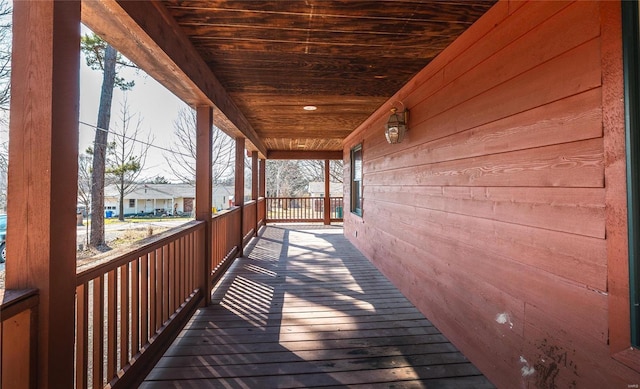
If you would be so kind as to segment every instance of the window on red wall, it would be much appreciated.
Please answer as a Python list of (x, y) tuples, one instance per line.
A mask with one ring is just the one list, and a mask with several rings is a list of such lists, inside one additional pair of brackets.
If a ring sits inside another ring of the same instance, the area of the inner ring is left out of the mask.
[(351, 149), (351, 195), (350, 199), (351, 205), (351, 212), (357, 214), (358, 216), (362, 216), (362, 191), (363, 187), (362, 183), (363, 179), (362, 168), (362, 145), (360, 144)]
[(629, 258), (630, 294), (631, 344), (635, 347), (640, 347), (640, 111), (639, 107), (640, 103), (640, 49), (639, 6), (637, 1), (622, 2), (624, 59), (624, 70), (627, 156), (627, 200), (629, 227)]

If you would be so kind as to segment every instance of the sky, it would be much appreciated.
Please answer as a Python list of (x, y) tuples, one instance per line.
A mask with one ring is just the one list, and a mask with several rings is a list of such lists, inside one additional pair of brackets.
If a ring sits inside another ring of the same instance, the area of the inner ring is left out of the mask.
[[(131, 69), (124, 69), (118, 73), (127, 80), (135, 80), (135, 85), (129, 92), (123, 92), (116, 88), (113, 97), (110, 126), (112, 131), (118, 127), (123, 98), (126, 93), (131, 114), (139, 115), (141, 119), (141, 130), (144, 139), (148, 133), (152, 133), (154, 137), (153, 145), (163, 148), (168, 148), (173, 138), (173, 123), (177, 116), (180, 109), (188, 106), (156, 81), (141, 71), (135, 71)], [(102, 80), (102, 71), (94, 70), (87, 66), (83, 56), (81, 60), (80, 85), (80, 99), (79, 152), (83, 153), (93, 142), (95, 134), (95, 129), (85, 124), (96, 125)], [(171, 173), (163, 156), (167, 152), (151, 146), (148, 153), (146, 165), (140, 178), (151, 178), (159, 175), (171, 180)], [(83, 28), (83, 34), (89, 31)]]

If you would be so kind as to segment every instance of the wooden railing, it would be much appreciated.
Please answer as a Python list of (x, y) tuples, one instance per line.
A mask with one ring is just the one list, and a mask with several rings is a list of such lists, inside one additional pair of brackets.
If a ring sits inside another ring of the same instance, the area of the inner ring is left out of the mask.
[[(235, 207), (228, 211), (224, 211), (220, 213), (212, 218), (211, 231), (212, 251), (210, 261), (211, 277), (217, 278), (223, 272), (230, 261), (229, 260), (235, 257), (239, 250), (239, 245), (241, 241), (241, 233), (240, 229), (242, 213), (239, 207)], [(207, 285), (211, 286), (214, 280), (210, 277)]]
[(245, 244), (255, 233), (257, 229), (257, 200), (252, 200), (245, 203), (243, 207), (243, 220), (242, 227), (243, 244)]
[(260, 197), (262, 198), (258, 199), (257, 206), (258, 217), (257, 218), (257, 227), (258, 229), (263, 225), (266, 223), (266, 200), (264, 197)]
[[(266, 222), (322, 222), (324, 219), (324, 197), (270, 197), (266, 199)], [(342, 221), (342, 209), (343, 197), (331, 197), (329, 202), (331, 211), (331, 221)]]
[[(136, 387), (170, 344), (198, 306), (209, 296), (214, 279), (219, 278), (239, 252), (243, 236), (249, 235), (257, 229), (258, 201), (251, 201), (243, 208), (236, 207), (212, 217), (210, 235), (206, 236), (206, 222), (194, 221), (135, 245), (125, 253), (111, 255), (77, 271), (76, 290), (75, 388), (123, 388)], [(1, 301), (0, 310), (1, 325), (0, 330), (0, 383), (7, 388), (31, 388), (36, 386), (37, 313), (38, 299), (37, 290), (9, 291), (0, 290)], [(3, 334), (9, 325), (19, 335), (9, 339)], [(210, 258), (205, 262), (207, 238), (211, 239)]]
[(151, 243), (143, 244), (120, 256), (108, 258), (77, 274), (76, 325), (76, 388), (103, 388), (107, 383), (112, 387), (135, 387), (144, 376), (145, 369), (156, 363), (163, 351), (190, 317), (204, 294), (200, 287), (204, 279), (205, 222), (194, 221), (171, 231), (169, 236), (160, 236)]
[(36, 289), (20, 290), (8, 290), (0, 289), (0, 388), (12, 388), (19, 389), (36, 388), (36, 360), (37, 338), (37, 311), (39, 299), (38, 293)]
[(343, 221), (344, 208), (344, 204), (343, 197), (330, 197), (330, 217), (331, 221)]

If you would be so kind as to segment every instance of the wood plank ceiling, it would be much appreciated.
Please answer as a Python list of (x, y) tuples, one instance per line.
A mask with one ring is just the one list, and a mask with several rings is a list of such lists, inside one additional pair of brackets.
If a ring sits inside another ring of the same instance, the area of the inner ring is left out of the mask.
[[(199, 1), (168, 0), (163, 3), (269, 150), (325, 151), (342, 149), (341, 141), (492, 6), (496, 1), (435, 1), (291, 0), (281, 1), (231, 0)], [(316, 106), (316, 111), (303, 110), (304, 106)]]

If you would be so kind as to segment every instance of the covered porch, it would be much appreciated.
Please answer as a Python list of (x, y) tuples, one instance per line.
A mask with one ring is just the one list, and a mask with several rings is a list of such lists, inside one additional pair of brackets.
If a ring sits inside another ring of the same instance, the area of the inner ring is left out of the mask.
[(212, 304), (197, 310), (186, 326), (146, 378), (141, 388), (202, 387), (290, 388), (311, 387), (367, 387), (492, 388), (492, 384), (344, 237), (341, 226), (280, 224), (265, 226), (245, 249), (245, 256), (237, 259), (214, 289)]
[[(446, 387), (457, 374), (472, 386), (490, 385), (436, 330), (432, 323), (497, 387), (570, 388), (637, 387), (640, 383), (640, 206), (640, 154), (639, 3), (635, 1), (402, 0), (198, 1), (51, 0), (14, 2), (14, 41), (9, 162), (7, 277), (1, 308), (1, 386), (8, 388), (124, 388), (159, 385), (193, 379), (232, 384), (262, 378), (280, 386), (304, 386), (315, 380), (329, 386), (389, 383), (394, 372), (409, 386), (431, 380)], [(85, 269), (75, 266), (76, 231), (80, 26), (81, 21), (196, 110), (196, 220)], [(343, 160), (344, 199), (332, 200), (326, 167), (324, 196), (303, 206), (289, 198), (268, 200), (265, 195), (265, 163), (277, 159)], [(235, 205), (228, 211), (212, 215), (212, 129), (215, 124), (235, 140)], [(292, 229), (267, 224), (270, 218), (343, 220), (344, 231)], [(395, 111), (408, 111), (405, 140), (396, 143), (388, 124)], [(251, 158), (252, 186), (250, 201), (244, 202), (245, 156)], [(381, 342), (393, 338), (411, 340), (411, 346)], [(259, 357), (285, 360), (278, 368)], [(407, 304), (386, 278), (412, 303)], [(389, 314), (398, 320), (388, 328)]]

